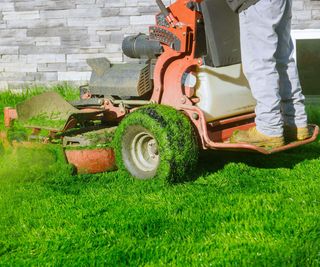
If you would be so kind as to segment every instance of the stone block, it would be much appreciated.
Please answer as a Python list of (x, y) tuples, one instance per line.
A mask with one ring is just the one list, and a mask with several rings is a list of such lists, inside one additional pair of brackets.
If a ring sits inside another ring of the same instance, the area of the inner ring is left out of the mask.
[(104, 17), (111, 17), (118, 16), (120, 13), (120, 8), (108, 8), (110, 7), (101, 9), (101, 16)]
[(68, 10), (42, 10), (44, 11), (40, 11), (40, 18), (43, 19), (64, 19), (68, 17)]
[(35, 45), (38, 46), (60, 46), (61, 44), (61, 37), (35, 37)]
[(120, 53), (122, 52), (121, 45), (122, 44), (116, 43), (107, 43), (105, 49), (106, 52), (109, 53), (115, 53), (119, 52)]
[(61, 36), (61, 37), (65, 36), (67, 37), (73, 35), (83, 35), (85, 36), (88, 30), (84, 27), (73, 26), (75, 27), (56, 27), (44, 28), (40, 28), (28, 29), (27, 32), (27, 37), (54, 37)]
[(94, 6), (96, 2), (96, 0), (76, 0), (74, 1), (77, 6), (80, 5), (85, 4), (89, 6)]
[(76, 8), (83, 9), (98, 8), (103, 8), (104, 6), (104, 4), (102, 3), (96, 4), (98, 3), (93, 4), (89, 4), (89, 3), (87, 4), (76, 4)]
[(6, 71), (8, 72), (4, 72), (0, 73), (0, 81), (4, 81), (9, 83), (11, 81), (21, 82), (30, 81), (34, 81), (34, 79), (30, 77), (27, 76), (27, 72), (12, 72)]
[(37, 55), (50, 54), (54, 53), (55, 54), (59, 54), (68, 53), (66, 50), (66, 48), (61, 46), (36, 46), (35, 42), (31, 44), (27, 45), (22, 44), (19, 48), (19, 54), (22, 55)]
[(96, 58), (100, 56), (101, 55), (91, 54), (67, 54), (67, 62), (68, 64), (80, 62), (86, 62), (86, 60), (92, 58)]
[(37, 65), (37, 70), (40, 72), (56, 72), (60, 71), (61, 72), (65, 72), (67, 69), (66, 63), (42, 63)]
[(320, 9), (316, 10), (312, 10), (312, 20), (318, 20), (320, 23)]
[(153, 6), (153, 5), (151, 6), (142, 6), (138, 7), (139, 13), (143, 15), (145, 15), (149, 14), (155, 16), (155, 14), (159, 13), (159, 7), (157, 6)]
[(3, 67), (5, 72), (21, 73), (21, 72), (25, 73), (26, 72), (37, 72), (37, 64), (33, 63), (24, 63), (18, 62), (14, 63), (10, 62), (11, 63), (0, 63), (0, 67)]
[(27, 37), (27, 30), (25, 29), (4, 29), (6, 30), (1, 30), (1, 39), (10, 38), (17, 38), (19, 39)]
[[(125, 7), (126, 5), (126, 0), (100, 0), (104, 2), (105, 2), (105, 7), (109, 8), (114, 7)], [(97, 3), (101, 2), (98, 0), (97, 0), (96, 4)]]
[(36, 0), (31, 1), (16, 1), (15, 4), (15, 10), (18, 11), (24, 11), (43, 10), (63, 10), (72, 9), (76, 7), (76, 5), (73, 0)]
[(2, 63), (7, 62), (5, 63), (17, 62), (19, 60), (19, 56), (17, 54), (15, 55), (2, 55), (0, 59), (0, 63)]
[(23, 11), (19, 12), (13, 11), (9, 11), (7, 12), (3, 12), (3, 20), (30, 20), (39, 19), (40, 17), (39, 11)]
[(101, 17), (101, 9), (99, 8), (92, 8), (88, 9), (72, 9), (68, 11), (67, 18), (94, 18)]
[(34, 86), (35, 86), (35, 82), (33, 78), (31, 81), (22, 81), (16, 80), (8, 81), (8, 86), (10, 91), (13, 91), (17, 93), (21, 93), (26, 90)]
[(25, 28), (30, 29), (35, 28), (33, 29), (42, 28), (61, 27), (68, 25), (66, 19), (37, 19), (35, 20), (11, 20), (7, 21), (7, 26), (8, 28), (27, 29)]
[(137, 7), (124, 7), (126, 8), (121, 8), (120, 10), (120, 14), (118, 15), (123, 16), (133, 16), (137, 15), (138, 16), (142, 14), (139, 12), (139, 8)]
[(27, 55), (27, 63), (33, 63), (37, 64), (42, 63), (63, 63), (66, 61), (66, 57), (65, 54), (43, 54), (39, 55)]
[(155, 24), (155, 16), (153, 15), (145, 15), (143, 16), (130, 16), (130, 25), (150, 25)]
[(127, 1), (126, 2), (126, 6), (129, 7), (137, 7), (139, 2), (139, 0), (129, 0)]
[(58, 81), (89, 81), (91, 76), (91, 72), (82, 72), (70, 71), (68, 72), (58, 72)]
[(5, 53), (5, 55), (18, 54), (19, 48), (19, 46), (0, 46), (0, 55), (4, 55)]
[(119, 29), (119, 27), (129, 25), (130, 22), (129, 17), (123, 17), (113, 16), (115, 17), (111, 17), (91, 18), (92, 19), (85, 18), (80, 20), (77, 18), (69, 18), (67, 19), (67, 23), (69, 27), (83, 27), (81, 28), (90, 27), (104, 27), (107, 29)]
[(0, 11), (14, 11), (15, 9), (14, 7), (14, 3), (12, 2), (8, 2), (6, 3), (1, 3), (0, 7)]
[(0, 81), (0, 91), (5, 91), (9, 89), (9, 87), (8, 82), (4, 81)]
[(0, 29), (7, 29), (7, 24), (2, 21), (1, 20), (1, 15), (0, 18)]
[(311, 14), (311, 10), (305, 10), (301, 11), (295, 11), (293, 14), (293, 18), (294, 20), (303, 21), (311, 20), (312, 16)]
[(91, 72), (91, 69), (89, 65), (85, 62), (76, 62), (78, 63), (73, 63), (67, 64), (67, 69), (68, 73), (69, 71), (74, 72)]
[(39, 82), (39, 81), (42, 82), (57, 81), (58, 79), (58, 73), (56, 72), (36, 72), (38, 73), (33, 73), (29, 74), (28, 72), (27, 76), (32, 76), (34, 80), (34, 81)]

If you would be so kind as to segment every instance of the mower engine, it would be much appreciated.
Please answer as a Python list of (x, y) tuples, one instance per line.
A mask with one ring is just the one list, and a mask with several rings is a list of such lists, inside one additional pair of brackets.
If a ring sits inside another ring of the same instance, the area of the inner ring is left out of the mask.
[(88, 91), (92, 97), (112, 97), (116, 99), (147, 99), (151, 97), (151, 92), (153, 88), (153, 71), (155, 63), (152, 59), (156, 58), (162, 53), (163, 49), (159, 41), (150, 40), (148, 36), (144, 34), (139, 34), (136, 36), (130, 36), (125, 38), (122, 44), (123, 52), (126, 55), (131, 58), (137, 58), (141, 61), (137, 63), (117, 64), (111, 64), (106, 58), (90, 59), (87, 62), (93, 70), (88, 89)]

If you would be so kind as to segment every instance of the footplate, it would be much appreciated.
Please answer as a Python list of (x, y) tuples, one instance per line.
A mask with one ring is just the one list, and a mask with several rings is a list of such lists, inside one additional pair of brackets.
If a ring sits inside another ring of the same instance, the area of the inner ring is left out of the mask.
[[(319, 127), (316, 125), (311, 124), (307, 127), (309, 127), (313, 135), (309, 138), (301, 141), (297, 141), (289, 143), (283, 146), (271, 149), (264, 148), (256, 146), (251, 144), (243, 143), (231, 143), (227, 141), (223, 142), (211, 142), (208, 144), (208, 148), (211, 149), (222, 150), (239, 151), (256, 152), (261, 153), (266, 155), (271, 154), (272, 154), (290, 149), (314, 142), (316, 140), (319, 133)], [(252, 124), (247, 124), (250, 125)]]

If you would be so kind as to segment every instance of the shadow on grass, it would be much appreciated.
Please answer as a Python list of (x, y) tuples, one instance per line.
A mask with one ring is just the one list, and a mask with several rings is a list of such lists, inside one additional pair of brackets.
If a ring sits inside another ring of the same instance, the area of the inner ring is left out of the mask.
[(265, 155), (256, 153), (229, 151), (204, 151), (201, 155), (199, 161), (199, 172), (196, 176), (200, 176), (206, 173), (211, 172), (216, 172), (223, 169), (227, 164), (232, 163), (243, 163), (249, 166), (257, 168), (266, 169), (270, 169), (283, 168), (292, 169), (298, 164), (306, 160), (319, 159), (320, 155), (319, 150), (320, 152), (319, 140), (315, 142), (315, 143), (282, 152), (275, 154), (269, 155)]
[[(200, 154), (199, 163), (197, 168), (192, 178), (180, 184), (187, 184), (196, 180), (200, 177), (205, 176), (209, 173), (214, 173), (224, 169), (227, 164), (234, 163), (242, 163), (254, 168), (263, 169), (274, 169), (281, 168), (292, 169), (298, 164), (304, 161), (309, 160), (319, 159), (320, 155), (319, 151), (320, 147), (319, 140), (314, 143), (272, 155), (265, 155), (254, 153), (237, 152), (215, 151), (205, 151)], [(151, 186), (153, 191), (157, 186), (161, 187), (165, 185), (159, 181), (139, 181), (135, 179), (127, 173), (122, 171), (114, 171), (116, 172), (111, 172), (92, 175), (73, 175), (69, 174), (58, 178), (57, 176), (47, 177), (44, 182), (49, 187), (55, 191), (62, 191), (68, 194), (78, 194), (83, 188), (83, 186), (93, 184), (99, 185), (105, 187), (110, 187), (115, 183), (120, 184), (135, 185), (139, 182), (143, 188)], [(172, 184), (172, 186), (179, 185), (179, 184)]]
[[(245, 152), (215, 151), (211, 150), (202, 152), (199, 161), (199, 166), (197, 172), (193, 177), (193, 181), (197, 180), (200, 177), (209, 173), (213, 173), (223, 169), (228, 163), (243, 163), (249, 166), (262, 169), (275, 169), (280, 168), (293, 169), (298, 164), (306, 160), (320, 159), (320, 137), (319, 137), (314, 143), (298, 147), (293, 149), (270, 155), (264, 155), (256, 153)], [(309, 123), (320, 125), (320, 108), (315, 104), (310, 104), (306, 106)]]

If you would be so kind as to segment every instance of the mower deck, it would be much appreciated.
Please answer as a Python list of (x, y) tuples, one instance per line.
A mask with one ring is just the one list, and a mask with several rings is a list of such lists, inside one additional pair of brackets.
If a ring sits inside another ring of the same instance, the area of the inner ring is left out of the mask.
[(12, 109), (7, 109), (6, 119), (5, 120), (7, 125), (9, 125), (10, 121), (19, 117), (19, 120), (25, 127), (37, 129), (43, 129), (55, 132), (62, 132), (74, 127), (79, 122), (84, 122), (99, 115), (104, 111), (99, 109), (89, 110), (91, 109), (82, 110), (75, 108), (56, 92), (46, 92), (28, 100), (18, 104), (16, 111)]

